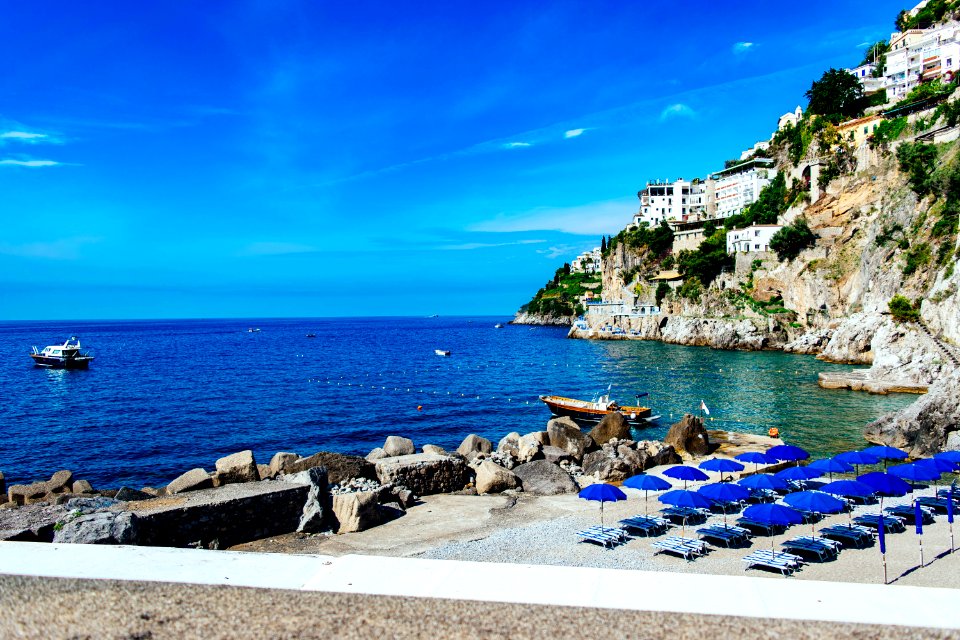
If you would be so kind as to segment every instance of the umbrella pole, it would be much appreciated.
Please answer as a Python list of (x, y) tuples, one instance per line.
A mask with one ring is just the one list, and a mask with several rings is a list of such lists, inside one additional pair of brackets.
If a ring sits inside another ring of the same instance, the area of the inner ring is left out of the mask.
[(949, 526), (950, 531), (951, 549), (951, 553), (953, 553), (954, 549), (954, 539), (952, 523), (950, 523)]
[(887, 566), (886, 561), (885, 554), (886, 553), (882, 554), (883, 572), (883, 577), (884, 583), (886, 586), (887, 582)]
[(922, 534), (918, 534), (919, 547), (920, 555), (920, 566), (923, 567), (925, 566), (924, 561), (923, 549), (922, 544)]
[(603, 532), (603, 500), (601, 500), (600, 502), (600, 506), (601, 532), (601, 536)]

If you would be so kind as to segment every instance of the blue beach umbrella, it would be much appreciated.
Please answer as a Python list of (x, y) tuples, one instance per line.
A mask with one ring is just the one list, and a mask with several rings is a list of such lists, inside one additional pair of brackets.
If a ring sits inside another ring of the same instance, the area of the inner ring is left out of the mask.
[(812, 469), (808, 467), (804, 467), (796, 466), (785, 469), (775, 473), (774, 476), (783, 480), (787, 480), (804, 481), (822, 476), (823, 472), (817, 469)]
[(579, 492), (578, 497), (592, 501), (600, 501), (601, 531), (603, 528), (603, 502), (615, 502), (621, 500), (626, 500), (627, 496), (618, 488), (612, 485), (601, 483), (590, 485)]
[(935, 457), (916, 460), (913, 464), (917, 466), (929, 468), (937, 471), (941, 473), (951, 473), (955, 472), (958, 464), (945, 459)]
[[(876, 492), (871, 486), (857, 480), (837, 480), (829, 483), (820, 488), (820, 491), (844, 497), (868, 497), (874, 495)], [(852, 511), (850, 517), (850, 523), (852, 527)]]
[(829, 479), (832, 483), (832, 473), (846, 473), (854, 470), (850, 464), (831, 458), (825, 458), (811, 462), (806, 468), (817, 469), (829, 474)]
[(770, 474), (756, 474), (742, 479), (738, 481), (738, 485), (751, 489), (762, 489), (773, 490), (784, 489), (788, 486), (785, 481)]
[(687, 481), (698, 481), (709, 480), (708, 476), (697, 468), (681, 465), (667, 468), (663, 473), (664, 475), (684, 481), (684, 489)]
[(871, 454), (865, 453), (861, 451), (851, 451), (849, 452), (841, 453), (834, 456), (834, 459), (849, 464), (854, 465), (856, 474), (859, 474), (858, 465), (870, 465), (879, 463), (879, 458)]
[[(857, 481), (864, 483), (874, 489), (875, 494), (881, 497), (900, 497), (912, 492), (912, 487), (900, 477), (893, 473), (894, 466), (890, 468), (891, 473), (873, 472), (861, 475), (857, 477)], [(913, 465), (900, 465), (902, 467), (911, 466)]]
[[(907, 464), (890, 466), (888, 472), (895, 476), (911, 482), (921, 482), (936, 481), (941, 476), (941, 472), (929, 465)], [(934, 484), (934, 496), (936, 496), (936, 484)]]
[[(681, 507), (700, 509), (709, 509), (711, 505), (710, 500), (704, 496), (694, 491), (689, 491), (685, 490), (675, 490), (669, 491), (658, 497), (659, 501), (665, 504)], [(686, 518), (684, 515), (681, 535), (683, 536), (685, 532), (685, 526)]]
[(657, 476), (643, 474), (639, 474), (626, 479), (623, 483), (623, 486), (644, 491), (645, 497), (645, 514), (648, 513), (648, 493), (651, 491), (660, 491), (673, 487), (670, 483)]
[[(808, 511), (818, 513), (840, 513), (846, 506), (844, 502), (833, 496), (819, 491), (801, 491), (785, 495), (783, 501), (793, 508), (803, 511)], [(815, 531), (815, 525), (811, 522), (812, 531)]]
[(947, 460), (955, 463), (960, 464), (960, 451), (945, 451), (933, 455), (934, 458)]
[[(802, 523), (804, 517), (799, 512), (790, 507), (774, 503), (764, 504), (753, 505), (744, 510), (743, 516), (756, 521), (772, 525), (790, 526), (790, 525)], [(774, 536), (771, 535), (771, 550), (773, 550), (774, 540)]]
[(809, 453), (800, 447), (786, 445), (778, 445), (773, 447), (766, 452), (768, 456), (772, 457), (779, 461), (796, 461), (805, 460), (810, 457)]
[(744, 470), (744, 465), (732, 460), (724, 458), (712, 458), (701, 463), (697, 466), (701, 469), (709, 471), (713, 471), (722, 473), (729, 472), (738, 472)]
[(908, 454), (900, 449), (883, 445), (878, 445), (864, 449), (863, 453), (875, 456), (883, 461), (886, 467), (886, 460), (903, 460), (907, 458)]
[(773, 464), (777, 460), (761, 452), (747, 452), (734, 457), (742, 462), (755, 464), (755, 472), (757, 472), (760, 464)]
[[(732, 483), (714, 483), (701, 486), (698, 492), (712, 500), (720, 502), (738, 502), (749, 497), (750, 493), (746, 488)], [(722, 509), (724, 526), (728, 526), (726, 518), (727, 514), (726, 508)]]

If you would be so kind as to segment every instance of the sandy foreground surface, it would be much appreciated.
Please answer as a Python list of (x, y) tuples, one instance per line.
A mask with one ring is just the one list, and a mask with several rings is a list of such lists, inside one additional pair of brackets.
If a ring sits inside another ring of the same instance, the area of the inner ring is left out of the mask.
[[(517, 497), (440, 495), (427, 496), (401, 518), (364, 532), (341, 535), (312, 535), (292, 534), (236, 546), (234, 550), (335, 555), (356, 554), (529, 564), (542, 564), (744, 576), (743, 558), (756, 548), (770, 548), (771, 537), (755, 535), (749, 547), (727, 549), (716, 545), (706, 556), (690, 562), (668, 554), (654, 554), (650, 539), (639, 537), (611, 550), (578, 541), (575, 531), (600, 522), (599, 504), (580, 499), (574, 494), (538, 498), (521, 494)], [(924, 566), (920, 568), (920, 551), (913, 525), (908, 524), (905, 532), (886, 534), (888, 579), (891, 584), (936, 587), (960, 588), (960, 548), (950, 554), (950, 531), (944, 515), (938, 515), (934, 524), (925, 526), (923, 538)], [(835, 561), (809, 563), (789, 578), (760, 569), (750, 569), (746, 575), (782, 580), (813, 580), (881, 584), (884, 572), (877, 544), (863, 549), (844, 549)], [(607, 525), (645, 511), (643, 493), (626, 489), (629, 500), (604, 504), (604, 521)], [(797, 525), (773, 539), (775, 546), (792, 536), (811, 534), (811, 525)], [(827, 517), (813, 527), (849, 523), (849, 513)], [(878, 504), (857, 507), (853, 514), (879, 511)], [(910, 498), (884, 499), (884, 507), (907, 502)], [(652, 494), (647, 506), (654, 514), (661, 506)], [(699, 525), (686, 527), (686, 536), (695, 537)], [(713, 514), (707, 523), (723, 523), (723, 516)], [(671, 528), (668, 535), (681, 535), (681, 526)], [(956, 542), (960, 546), (960, 519), (956, 524)], [(728, 516), (732, 524), (738, 516)], [(933, 494), (930, 489), (920, 495)]]

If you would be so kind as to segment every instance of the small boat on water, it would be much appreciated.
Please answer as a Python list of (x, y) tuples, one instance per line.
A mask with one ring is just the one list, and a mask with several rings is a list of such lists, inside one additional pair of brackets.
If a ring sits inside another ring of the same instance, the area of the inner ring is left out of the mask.
[(636, 426), (645, 426), (650, 420), (652, 410), (647, 407), (639, 406), (639, 398), (647, 394), (637, 394), (637, 406), (622, 406), (610, 399), (609, 390), (607, 394), (599, 395), (591, 401), (581, 400), (552, 395), (539, 397), (550, 409), (553, 415), (558, 417), (565, 416), (580, 422), (594, 423), (601, 420), (607, 415), (620, 412), (629, 424)]
[(258, 333), (261, 331), (260, 328), (256, 327), (251, 327), (246, 331), (249, 333)]
[(494, 328), (498, 329), (502, 329), (503, 328), (503, 324), (502, 323), (499, 323), (495, 324)]
[(72, 336), (61, 345), (46, 346), (41, 352), (35, 345), (30, 355), (36, 366), (48, 368), (63, 369), (87, 369), (94, 357), (85, 352), (81, 352), (81, 345), (79, 340), (76, 336)]
[(307, 333), (306, 336), (308, 338), (316, 338), (316, 334), (314, 333)]
[(434, 353), (438, 356), (449, 356), (451, 355), (451, 351), (447, 350), (435, 349)]

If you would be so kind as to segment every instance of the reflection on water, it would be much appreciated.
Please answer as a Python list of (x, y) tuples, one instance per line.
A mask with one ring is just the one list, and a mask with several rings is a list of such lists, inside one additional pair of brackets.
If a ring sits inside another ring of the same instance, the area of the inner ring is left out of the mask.
[[(411, 436), (418, 447), (429, 442), (452, 450), (471, 432), (496, 442), (507, 433), (543, 430), (550, 413), (537, 396), (555, 394), (589, 399), (610, 385), (618, 402), (632, 402), (636, 393), (650, 393), (643, 401), (663, 417), (658, 426), (636, 433), (637, 438), (660, 438), (684, 412), (696, 413), (702, 399), (710, 409), (709, 426), (762, 434), (775, 425), (786, 440), (821, 455), (862, 446), (864, 424), (915, 399), (912, 395), (879, 396), (818, 388), (817, 372), (850, 368), (777, 352), (731, 352), (646, 342), (568, 340), (564, 329), (509, 326), (494, 330), (495, 318), (377, 318), (361, 319), (219, 320), (50, 324), (0, 322), (0, 388), (5, 392), (0, 412), (5, 437), (0, 449), (0, 468), (12, 482), (43, 478), (64, 467), (97, 483), (117, 486), (165, 483), (191, 467), (211, 468), (217, 458), (249, 447), (261, 463), (280, 450), (308, 454), (322, 449), (364, 455), (390, 435)], [(67, 335), (80, 335), (98, 354), (89, 371), (36, 370), (27, 355), (31, 344), (53, 342)], [(451, 349), (451, 357), (437, 358), (434, 349)], [(247, 333), (248, 326), (260, 326), (261, 333)]]

